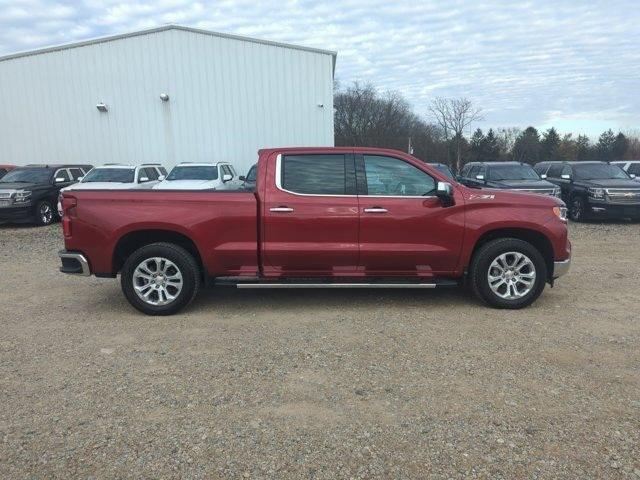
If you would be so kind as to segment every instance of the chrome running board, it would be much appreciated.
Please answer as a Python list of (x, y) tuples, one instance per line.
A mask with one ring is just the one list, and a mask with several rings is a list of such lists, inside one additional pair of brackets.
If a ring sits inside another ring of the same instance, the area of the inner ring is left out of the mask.
[(431, 289), (436, 288), (437, 284), (433, 283), (270, 283), (267, 282), (263, 283), (239, 283), (235, 286), (240, 289), (253, 289), (286, 288), (290, 289), (313, 288), (328, 288), (332, 289), (341, 288), (401, 288), (412, 288)]

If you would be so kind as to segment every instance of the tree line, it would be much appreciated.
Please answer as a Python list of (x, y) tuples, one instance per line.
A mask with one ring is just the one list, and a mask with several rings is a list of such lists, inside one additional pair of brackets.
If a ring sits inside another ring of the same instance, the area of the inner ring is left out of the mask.
[(426, 162), (446, 163), (459, 172), (463, 165), (471, 161), (505, 161), (512, 160), (531, 164), (549, 160), (566, 160), (570, 161), (640, 159), (640, 134), (615, 132), (610, 129), (602, 133), (596, 142), (592, 142), (586, 135), (561, 134), (553, 127), (541, 132), (531, 126), (523, 130), (516, 128), (491, 128), (486, 131), (477, 128), (472, 134), (465, 136), (470, 126), (483, 118), (481, 110), (465, 98), (450, 99), (436, 98), (430, 104), (430, 117), (422, 118), (415, 113), (408, 102), (397, 92), (380, 93), (371, 85), (362, 85), (357, 82), (343, 89), (336, 85), (334, 97), (335, 146), (364, 146), (389, 148), (413, 152), (414, 156)]

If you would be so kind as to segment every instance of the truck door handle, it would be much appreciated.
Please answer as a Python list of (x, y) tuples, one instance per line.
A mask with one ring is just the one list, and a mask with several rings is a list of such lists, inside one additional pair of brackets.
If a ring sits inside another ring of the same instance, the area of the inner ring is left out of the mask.
[(388, 211), (387, 209), (379, 207), (373, 207), (369, 208), (365, 208), (364, 211), (366, 213), (387, 213)]
[(279, 207), (270, 208), (270, 211), (273, 212), (284, 212), (284, 213), (288, 212), (292, 212), (295, 210), (292, 208), (284, 206), (281, 206)]

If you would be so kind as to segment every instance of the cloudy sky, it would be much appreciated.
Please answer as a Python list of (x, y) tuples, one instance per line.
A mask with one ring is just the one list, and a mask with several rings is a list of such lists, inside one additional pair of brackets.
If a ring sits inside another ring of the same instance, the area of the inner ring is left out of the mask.
[(213, 2), (177, 0), (126, 2), (115, 0), (91, 0), (68, 2), (49, 0), (0, 0), (0, 55), (34, 48), (172, 23), (329, 49), (338, 51), (336, 77), (343, 86), (355, 81), (370, 82), (381, 90), (398, 90), (409, 100), (418, 114), (427, 116), (429, 100), (435, 96), (455, 97), (466, 96), (483, 108), (485, 119), (482, 126), (556, 126), (563, 132), (571, 131), (596, 135), (604, 129), (640, 129), (640, 5), (638, 0), (540, 0), (448, 1), (404, 0), (345, 0), (340, 2), (223, 0)]

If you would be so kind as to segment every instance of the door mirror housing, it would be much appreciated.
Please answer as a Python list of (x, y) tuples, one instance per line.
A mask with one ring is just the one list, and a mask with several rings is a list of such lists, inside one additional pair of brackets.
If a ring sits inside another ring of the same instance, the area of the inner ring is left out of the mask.
[(561, 179), (566, 180), (571, 180), (571, 175), (567, 174), (561, 174)]
[(637, 177), (636, 174), (630, 173), (632, 174), (629, 174), (632, 179), (635, 179)]
[(484, 181), (485, 180), (485, 176), (481, 174), (477, 174), (475, 178), (480, 181)]
[(222, 177), (222, 181), (225, 182), (231, 181), (233, 178), (233, 176), (229, 174), (224, 174)]
[(139, 179), (139, 183), (149, 182), (149, 178), (147, 177), (140, 177)]
[(547, 174), (542, 174), (541, 173), (540, 178), (544, 180), (545, 179), (547, 179)]
[(56, 184), (60, 183), (64, 183), (68, 181), (63, 177), (56, 177), (54, 180), (54, 181)]
[(159, 181), (161, 181), (165, 180), (166, 176), (165, 178), (165, 175), (160, 175), (158, 178)]
[(440, 200), (443, 206), (446, 207), (452, 206), (454, 203), (453, 188), (451, 184), (447, 182), (443, 182), (439, 181), (437, 184), (436, 195)]
[(242, 176), (239, 176), (239, 180), (244, 182), (245, 180), (246, 182), (246, 177), (244, 175), (240, 175)]

